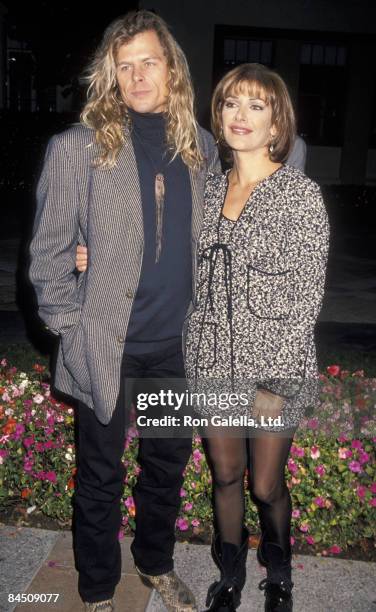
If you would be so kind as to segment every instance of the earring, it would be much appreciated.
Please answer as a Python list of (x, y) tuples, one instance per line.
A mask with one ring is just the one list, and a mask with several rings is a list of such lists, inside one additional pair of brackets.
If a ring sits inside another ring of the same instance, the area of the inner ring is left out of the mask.
[(272, 143), (270, 143), (269, 148), (269, 152), (270, 154), (273, 153), (274, 149), (274, 144)]

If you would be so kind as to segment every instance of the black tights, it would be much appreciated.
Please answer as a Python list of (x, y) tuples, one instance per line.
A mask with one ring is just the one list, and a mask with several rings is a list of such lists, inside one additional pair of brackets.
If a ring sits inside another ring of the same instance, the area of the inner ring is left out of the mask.
[(240, 545), (244, 516), (244, 479), (245, 467), (249, 468), (249, 483), (251, 496), (257, 507), (263, 539), (263, 543), (269, 542), (280, 545), (286, 558), (290, 553), (291, 498), (285, 481), (284, 470), (288, 457), (293, 438), (281, 436), (271, 432), (265, 432), (260, 436), (247, 439), (221, 436), (216, 435), (206, 429), (205, 449), (212, 474), (214, 509), (216, 529), (219, 531), (222, 541)]

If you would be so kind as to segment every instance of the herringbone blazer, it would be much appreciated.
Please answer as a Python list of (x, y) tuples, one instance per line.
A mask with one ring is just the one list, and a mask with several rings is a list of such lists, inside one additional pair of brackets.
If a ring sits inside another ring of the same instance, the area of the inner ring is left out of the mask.
[[(56, 389), (84, 402), (94, 410), (99, 420), (105, 424), (110, 420), (119, 396), (121, 366), (128, 323), (140, 276), (144, 244), (142, 206), (137, 165), (131, 140), (128, 135), (115, 166), (111, 169), (94, 167), (93, 160), (98, 153), (94, 138), (94, 131), (81, 125), (75, 125), (66, 131), (53, 137), (49, 143), (42, 172), (37, 189), (37, 208), (30, 248), (31, 262), (29, 274), (37, 295), (40, 317), (52, 332), (61, 336), (57, 358), (54, 382)], [(193, 291), (195, 286), (196, 247), (201, 225), (205, 180), (208, 172), (218, 171), (218, 156), (212, 135), (200, 128), (202, 147), (206, 162), (200, 171), (190, 171), (192, 198), (192, 235)], [(87, 271), (77, 276), (75, 272), (75, 256), (78, 243), (88, 246), (89, 259)]]

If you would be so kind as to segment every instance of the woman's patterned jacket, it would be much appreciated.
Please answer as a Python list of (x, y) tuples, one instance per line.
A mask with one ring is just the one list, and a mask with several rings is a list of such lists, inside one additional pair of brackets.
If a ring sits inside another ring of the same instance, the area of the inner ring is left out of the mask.
[(206, 388), (210, 380), (230, 381), (234, 391), (233, 383), (251, 380), (257, 386), (267, 388), (286, 397), (284, 413), (286, 424), (297, 424), (305, 407), (318, 404), (317, 366), (314, 339), (314, 329), (323, 298), (329, 238), (328, 219), (319, 186), (299, 170), (286, 164), (257, 185), (245, 206), (226, 244), (222, 244), (217, 232), (227, 188), (227, 175), (209, 175), (206, 183), (204, 218), (197, 251), (198, 265), (197, 285), (193, 311), (187, 317), (184, 328), (187, 378), (194, 389)]

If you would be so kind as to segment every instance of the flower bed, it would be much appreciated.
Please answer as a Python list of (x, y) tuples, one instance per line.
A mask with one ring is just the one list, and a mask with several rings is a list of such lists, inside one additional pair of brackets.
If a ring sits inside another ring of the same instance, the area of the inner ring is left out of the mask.
[[(367, 379), (362, 372), (342, 371), (339, 366), (328, 366), (326, 374), (321, 376), (323, 402), (318, 414), (306, 419), (295, 438), (286, 469), (293, 506), (293, 529), (292, 542), (304, 542), (322, 554), (336, 554), (361, 540), (374, 538), (376, 530), (376, 498), (375, 425), (372, 419), (375, 403), (376, 379)], [(0, 371), (0, 502), (4, 507), (14, 504), (23, 505), (27, 514), (38, 511), (65, 524), (69, 523), (72, 513), (71, 500), (75, 487), (74, 414), (72, 407), (55, 400), (51, 395), (46, 368), (37, 364), (30, 373), (19, 372), (2, 359)], [(200, 437), (195, 435), (192, 456), (185, 472), (185, 482), (181, 490), (182, 506), (176, 529), (181, 532), (198, 533), (212, 522), (211, 497), (211, 478), (202, 449)], [(123, 524), (122, 534), (135, 526), (135, 506), (131, 492), (140, 469), (137, 463), (138, 436), (136, 429), (130, 429), (125, 444), (123, 461), (127, 469), (122, 502)], [(257, 511), (247, 492), (246, 520), (251, 532), (258, 533)]]

